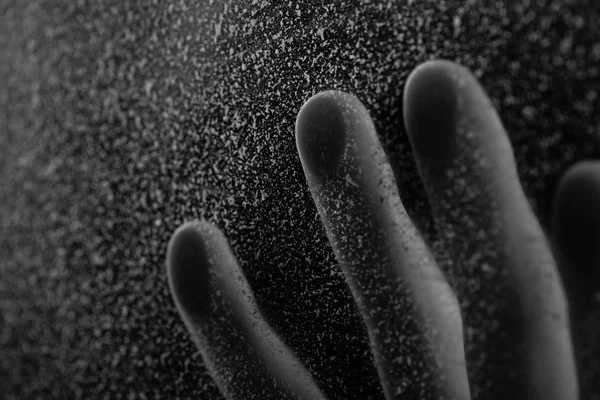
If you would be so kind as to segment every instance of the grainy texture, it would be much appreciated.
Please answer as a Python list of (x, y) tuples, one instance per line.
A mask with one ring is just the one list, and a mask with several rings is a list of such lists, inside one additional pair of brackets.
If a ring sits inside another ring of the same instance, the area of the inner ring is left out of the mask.
[[(0, 5), (0, 270), (0, 392), (7, 398), (220, 398), (179, 317), (168, 290), (164, 263), (168, 238), (183, 221), (204, 217), (217, 223), (229, 238), (266, 317), (307, 366), (330, 399), (382, 399), (363, 324), (336, 263), (308, 191), (294, 142), (294, 118), (306, 99), (325, 88), (353, 92), (369, 109), (396, 173), (404, 203), (431, 241), (436, 237), (401, 118), (403, 85), (410, 71), (421, 62), (437, 56), (457, 61), (474, 71), (497, 106), (510, 135), (524, 188), (546, 226), (549, 220), (551, 196), (560, 174), (578, 159), (600, 157), (599, 1), (433, 1), (317, 2), (269, 2), (92, 0), (20, 1), (1, 0)], [(598, 333), (598, 323), (587, 323), (585, 330)]]

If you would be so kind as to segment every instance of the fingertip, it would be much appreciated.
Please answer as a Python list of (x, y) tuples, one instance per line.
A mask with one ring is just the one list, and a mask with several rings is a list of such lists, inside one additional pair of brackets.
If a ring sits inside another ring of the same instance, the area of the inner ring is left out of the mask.
[(334, 172), (340, 163), (347, 140), (351, 113), (358, 107), (365, 108), (359, 100), (353, 95), (339, 91), (329, 90), (318, 93), (305, 102), (298, 114), (295, 127), (295, 135), (297, 148), (305, 171), (314, 176), (324, 177)]
[(204, 221), (194, 221), (183, 224), (175, 231), (170, 240), (167, 252), (167, 272), (170, 289), (177, 305), (180, 310), (196, 318), (206, 317), (210, 309), (209, 270), (210, 263), (209, 250), (206, 243), (206, 236), (211, 228), (210, 224)]
[(447, 154), (454, 148), (454, 140), (457, 115), (457, 92), (456, 85), (457, 75), (469, 75), (466, 69), (454, 63), (444, 60), (434, 60), (423, 63), (413, 70), (407, 80), (404, 91), (403, 104), (403, 110), (405, 126), (414, 150), (422, 157), (437, 159), (447, 158)]
[(457, 74), (464, 74), (469, 72), (464, 67), (451, 61), (438, 59), (424, 62), (415, 67), (407, 79), (405, 87), (404, 99), (410, 98), (416, 93), (420, 93), (422, 88), (426, 88), (432, 90), (436, 90), (436, 88), (441, 82), (442, 88), (445, 87), (452, 91), (454, 86), (454, 81)]
[(596, 205), (596, 203), (591, 202), (586, 193), (593, 195), (597, 195), (600, 188), (600, 161), (594, 160), (583, 160), (569, 168), (559, 182), (558, 191), (558, 199), (562, 199), (569, 198), (573, 196), (579, 201), (586, 201), (590, 204)]
[(590, 273), (595, 270), (595, 274), (600, 274), (600, 252), (598, 248), (600, 244), (600, 161), (585, 160), (578, 163), (571, 167), (560, 180), (556, 191), (554, 208), (555, 219), (554, 223), (555, 235), (560, 250), (570, 263), (572, 268), (576, 268), (581, 273)]

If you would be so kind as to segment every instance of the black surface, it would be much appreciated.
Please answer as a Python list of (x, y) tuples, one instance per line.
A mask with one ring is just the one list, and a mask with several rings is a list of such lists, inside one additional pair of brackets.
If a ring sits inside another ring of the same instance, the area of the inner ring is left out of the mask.
[[(266, 317), (313, 373), (329, 399), (381, 399), (363, 325), (333, 256), (306, 185), (294, 141), (294, 120), (303, 102), (322, 89), (338, 89), (354, 93), (368, 108), (392, 162), (405, 206), (431, 241), (436, 237), (401, 119), (403, 85), (412, 68), (433, 57), (457, 61), (473, 71), (494, 101), (510, 135), (524, 188), (545, 226), (549, 220), (553, 191), (560, 175), (577, 160), (600, 156), (598, 97), (600, 93), (599, 1), (457, 1), (339, 2), (335, 5), (306, 1), (300, 6), (264, 1), (229, 4), (218, 1), (6, 1), (0, 1), (0, 276), (0, 392), (7, 398), (220, 398), (168, 294), (164, 262), (169, 237), (182, 222), (202, 217), (217, 223), (229, 238)], [(587, 347), (594, 343), (600, 324), (597, 317), (586, 325)], [(599, 378), (589, 373), (582, 375), (588, 387)]]

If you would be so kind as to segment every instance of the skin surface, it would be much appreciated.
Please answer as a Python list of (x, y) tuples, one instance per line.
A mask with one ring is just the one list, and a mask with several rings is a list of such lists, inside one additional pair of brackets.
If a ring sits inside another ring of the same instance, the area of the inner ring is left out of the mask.
[[(320, 7), (311, 2), (259, 2), (106, 0), (102, 1), (0, 1), (0, 352), (0, 392), (7, 398), (222, 398), (173, 303), (164, 269), (166, 242), (184, 221), (206, 220), (219, 226), (230, 243), (265, 318), (308, 370), (328, 399), (384, 398), (365, 324), (336, 259), (308, 187), (294, 141), (294, 125), (301, 106), (316, 93), (332, 89), (355, 94), (369, 112), (391, 166), (404, 205), (446, 275), (455, 267), (445, 254), (414, 159), (402, 115), (404, 86), (411, 71), (424, 61), (439, 57), (462, 64), (475, 74), (498, 110), (511, 141), (520, 182), (545, 231), (550, 229), (555, 191), (562, 175), (579, 160), (600, 158), (598, 95), (598, 14), (598, 1), (480, 1), (338, 2)], [(591, 312), (572, 324), (583, 397), (598, 394), (598, 311), (592, 295), (588, 297)], [(490, 396), (491, 384), (470, 390)], [(492, 296), (471, 301), (490, 303)]]

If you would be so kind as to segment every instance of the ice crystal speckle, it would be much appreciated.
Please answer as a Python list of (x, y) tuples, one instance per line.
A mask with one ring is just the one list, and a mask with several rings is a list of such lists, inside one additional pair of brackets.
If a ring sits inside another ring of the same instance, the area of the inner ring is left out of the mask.
[[(0, 300), (1, 392), (8, 398), (149, 397), (220, 398), (179, 318), (167, 288), (164, 261), (169, 235), (184, 221), (203, 217), (218, 224), (229, 238), (267, 319), (313, 373), (329, 399), (382, 398), (364, 327), (331, 250), (307, 188), (293, 139), (295, 117), (303, 102), (322, 89), (352, 91), (368, 107), (394, 168), (404, 203), (429, 239), (435, 239), (427, 202), (418, 179), (401, 119), (403, 83), (413, 67), (427, 59), (442, 57), (459, 62), (475, 72), (497, 106), (512, 139), (521, 178), (545, 223), (556, 178), (576, 159), (599, 156), (598, 63), (600, 56), (598, 2), (523, 1), (478, 3), (453, 0), (442, 1), (306, 2), (156, 0), (54, 1), (40, 0), (3, 4), (0, 19), (0, 145), (1, 263)], [(445, 268), (458, 268), (449, 260), (442, 260)]]

